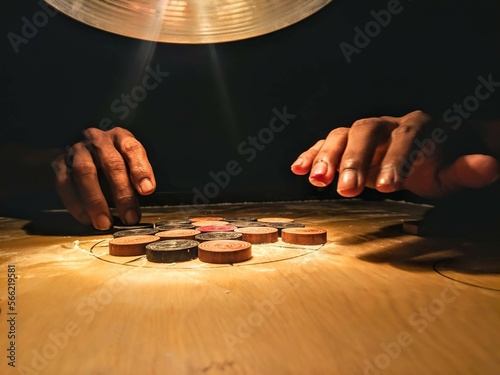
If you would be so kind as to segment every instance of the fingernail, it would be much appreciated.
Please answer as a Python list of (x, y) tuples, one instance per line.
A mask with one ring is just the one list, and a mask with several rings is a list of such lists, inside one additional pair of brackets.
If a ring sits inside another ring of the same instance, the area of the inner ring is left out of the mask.
[(322, 177), (326, 175), (328, 170), (328, 165), (326, 162), (322, 161), (318, 162), (313, 166), (313, 167), (311, 171), (311, 177), (314, 178)]
[(292, 164), (292, 168), (297, 166), (301, 166), (304, 162), (304, 159), (303, 158), (299, 158)]
[(380, 171), (376, 184), (377, 186), (384, 187), (390, 187), (394, 186), (396, 182), (394, 172), (392, 168), (385, 168)]
[(139, 217), (136, 211), (132, 209), (130, 209), (126, 211), (124, 218), (127, 225), (131, 225), (135, 224), (139, 221)]
[(317, 178), (310, 177), (309, 180), (309, 181), (313, 186), (320, 187), (326, 187), (327, 185), (328, 184), (324, 182)]
[(139, 185), (141, 192), (142, 193), (144, 194), (149, 192), (153, 190), (154, 188), (154, 187), (151, 180), (148, 178), (144, 178), (144, 179), (140, 181)]
[(356, 171), (351, 169), (346, 169), (341, 173), (338, 184), (338, 190), (340, 191), (344, 190), (348, 190), (356, 188), (358, 185), (358, 175)]
[(102, 230), (106, 230), (110, 228), (112, 224), (110, 218), (107, 216), (103, 214), (101, 215), (99, 215), (96, 221), (95, 225), (96, 229)]

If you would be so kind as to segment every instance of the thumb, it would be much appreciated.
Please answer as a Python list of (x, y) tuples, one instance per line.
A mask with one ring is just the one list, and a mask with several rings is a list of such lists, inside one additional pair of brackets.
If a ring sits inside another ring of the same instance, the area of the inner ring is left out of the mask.
[(484, 187), (493, 183), (500, 177), (500, 161), (491, 156), (479, 154), (461, 156), (451, 165), (444, 169), (438, 174), (438, 178), (444, 191), (451, 193), (464, 188), (474, 189)]

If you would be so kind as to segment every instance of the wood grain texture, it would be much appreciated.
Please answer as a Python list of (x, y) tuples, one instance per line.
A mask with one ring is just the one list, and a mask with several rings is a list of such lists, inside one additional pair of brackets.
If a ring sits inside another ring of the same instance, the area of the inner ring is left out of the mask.
[(498, 374), (500, 355), (498, 344), (500, 328), (500, 281), (498, 273), (498, 240), (480, 241), (418, 237), (402, 232), (402, 220), (419, 220), (431, 207), (393, 202), (367, 202), (351, 200), (335, 202), (301, 202), (293, 203), (216, 205), (197, 210), (193, 207), (146, 208), (143, 221), (150, 222), (200, 216), (243, 217), (291, 217), (308, 226), (327, 229), (328, 243), (301, 251), (282, 243), (254, 246), (253, 258), (236, 266), (203, 264), (196, 259), (185, 264), (149, 266), (145, 259), (121, 265), (88, 250), (90, 246), (110, 239), (113, 235), (89, 236), (48, 236), (27, 234), (22, 228), (26, 220), (1, 219), (0, 309), (0, 347), (4, 353), (9, 346), (6, 323), (8, 310), (7, 269), (9, 263), (16, 266), (16, 369), (9, 366), (4, 355), (0, 361), (0, 374), (131, 374), (260, 374), (454, 374)]

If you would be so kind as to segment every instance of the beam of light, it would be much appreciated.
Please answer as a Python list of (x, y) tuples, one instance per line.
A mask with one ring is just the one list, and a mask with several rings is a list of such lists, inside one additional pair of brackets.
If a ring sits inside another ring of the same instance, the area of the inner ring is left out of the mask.
[(215, 45), (209, 43), (208, 47), (211, 61), (220, 99), (223, 109), (225, 121), (224, 122), (225, 128), (225, 133), (229, 135), (231, 143), (236, 143), (238, 140), (239, 128), (236, 123), (233, 108), (234, 108), (227, 88), (227, 84), (224, 76)]
[[(144, 6), (141, 2), (135, 1), (129, 1), (129, 7), (137, 11), (137, 13), (149, 13), (153, 15), (149, 24), (143, 24), (146, 34), (155, 36), (154, 40), (158, 40), (161, 33), (164, 20), (170, 6), (183, 9), (186, 6), (185, 1), (167, 0), (157, 0), (153, 8)], [(139, 43), (137, 51), (134, 54), (136, 61), (130, 65), (135, 69), (129, 73), (136, 75), (135, 80), (139, 81), (144, 73), (144, 69), (150, 64), (156, 48), (157, 42), (143, 40)]]

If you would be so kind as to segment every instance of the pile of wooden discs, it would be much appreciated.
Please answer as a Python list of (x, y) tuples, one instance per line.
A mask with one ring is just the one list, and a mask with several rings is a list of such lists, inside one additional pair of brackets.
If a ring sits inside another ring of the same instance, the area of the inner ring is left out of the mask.
[(283, 242), (298, 245), (320, 245), (327, 242), (327, 233), (325, 229), (307, 227), (303, 224), (297, 223), (293, 219), (280, 217), (251, 218), (194, 217), (186, 220), (172, 220), (129, 229), (120, 230), (114, 233), (114, 238), (109, 241), (109, 254), (115, 256), (140, 256), (145, 255), (148, 261), (160, 263), (170, 263), (186, 261), (198, 258), (201, 262), (221, 264), (228, 264), (246, 261), (252, 257), (252, 244), (262, 244), (278, 242), (280, 236)]

